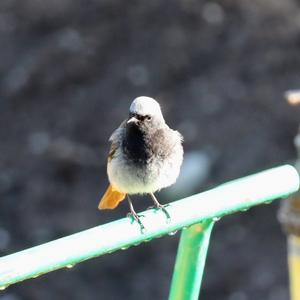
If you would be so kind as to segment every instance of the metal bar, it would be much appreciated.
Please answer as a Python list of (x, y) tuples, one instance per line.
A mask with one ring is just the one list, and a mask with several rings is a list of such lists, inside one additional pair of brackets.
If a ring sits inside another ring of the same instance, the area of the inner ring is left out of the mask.
[(238, 211), (247, 209), (252, 206), (271, 201), (277, 198), (286, 196), (299, 188), (299, 177), (297, 171), (291, 166), (285, 165), (227, 183), (206, 192), (194, 195), (190, 197), (170, 203), (167, 209), (172, 219), (168, 223), (166, 217), (162, 211), (153, 209), (142, 212), (143, 216), (142, 221), (147, 231), (141, 233), (140, 226), (129, 218), (125, 218), (87, 230), (38, 246), (0, 258), (0, 286), (3, 290), (8, 285), (58, 269), (70, 266), (85, 260), (121, 249), (125, 249), (129, 247), (175, 231), (202, 221)]
[(169, 300), (198, 300), (205, 264), (210, 238), (211, 233), (214, 223), (212, 220), (207, 220), (202, 223), (196, 224), (182, 231), (173, 275), (170, 292)]

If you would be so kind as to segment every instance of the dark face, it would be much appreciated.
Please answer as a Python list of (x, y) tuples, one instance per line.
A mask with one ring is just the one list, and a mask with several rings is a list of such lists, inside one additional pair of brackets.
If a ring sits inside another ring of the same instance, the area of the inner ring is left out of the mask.
[(152, 117), (148, 115), (141, 115), (130, 113), (126, 125), (126, 137), (123, 141), (123, 148), (128, 158), (136, 162), (145, 163), (151, 155), (147, 146), (146, 140), (150, 140), (146, 137), (153, 132), (153, 128)]
[(158, 129), (160, 128), (162, 123), (159, 119), (154, 116), (150, 115), (141, 115), (134, 113), (130, 113), (127, 122), (127, 127), (131, 128), (134, 127), (138, 128), (142, 131), (148, 130), (146, 131), (151, 131), (154, 129)]
[(133, 118), (137, 120), (137, 122), (141, 123), (144, 122), (151, 121), (152, 117), (153, 116), (147, 115), (141, 115), (134, 113), (130, 113), (129, 116), (128, 120), (131, 120), (129, 119)]

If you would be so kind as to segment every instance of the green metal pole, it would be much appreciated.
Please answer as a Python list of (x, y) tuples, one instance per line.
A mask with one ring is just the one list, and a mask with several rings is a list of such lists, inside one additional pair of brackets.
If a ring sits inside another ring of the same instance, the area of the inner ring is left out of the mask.
[(202, 223), (196, 224), (187, 229), (183, 229), (180, 240), (173, 276), (169, 298), (169, 300), (198, 300), (200, 289), (209, 244), (211, 232), (214, 224), (213, 220), (207, 220)]
[(198, 223), (249, 208), (256, 205), (267, 203), (280, 197), (284, 197), (299, 189), (299, 175), (292, 166), (286, 165), (265, 171), (223, 184), (211, 190), (170, 203), (167, 209), (172, 219), (167, 223), (165, 214), (159, 210), (148, 210), (142, 213), (144, 217), (142, 221), (146, 229), (142, 234), (140, 226), (129, 218), (125, 218), (99, 226), (15, 253), (0, 258), (0, 290), (4, 289), (11, 284), (65, 267), (70, 267), (85, 260), (121, 249), (125, 250), (129, 247), (167, 234)]

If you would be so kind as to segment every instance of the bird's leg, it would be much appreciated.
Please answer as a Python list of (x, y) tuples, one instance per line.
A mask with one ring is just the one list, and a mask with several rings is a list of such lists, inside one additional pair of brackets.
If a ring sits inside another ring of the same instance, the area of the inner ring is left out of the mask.
[(133, 218), (133, 219), (137, 221), (140, 226), (142, 234), (145, 230), (145, 228), (141, 221), (139, 216), (138, 215), (135, 211), (131, 200), (128, 194), (127, 193), (127, 198), (129, 205), (130, 211), (131, 212), (127, 214)]
[(165, 205), (163, 205), (159, 203), (159, 202), (153, 193), (150, 193), (150, 195), (154, 203), (155, 208), (157, 209), (161, 209), (163, 211), (167, 218), (167, 221), (170, 222), (171, 218), (168, 212), (165, 207), (167, 206)]

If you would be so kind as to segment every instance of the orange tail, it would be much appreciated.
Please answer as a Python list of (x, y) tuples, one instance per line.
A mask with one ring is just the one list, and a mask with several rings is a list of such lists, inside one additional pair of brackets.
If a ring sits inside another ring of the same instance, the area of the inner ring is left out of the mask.
[(99, 209), (113, 209), (118, 206), (119, 203), (125, 198), (126, 194), (124, 193), (119, 192), (110, 184), (107, 189), (105, 193), (99, 203), (98, 208)]

